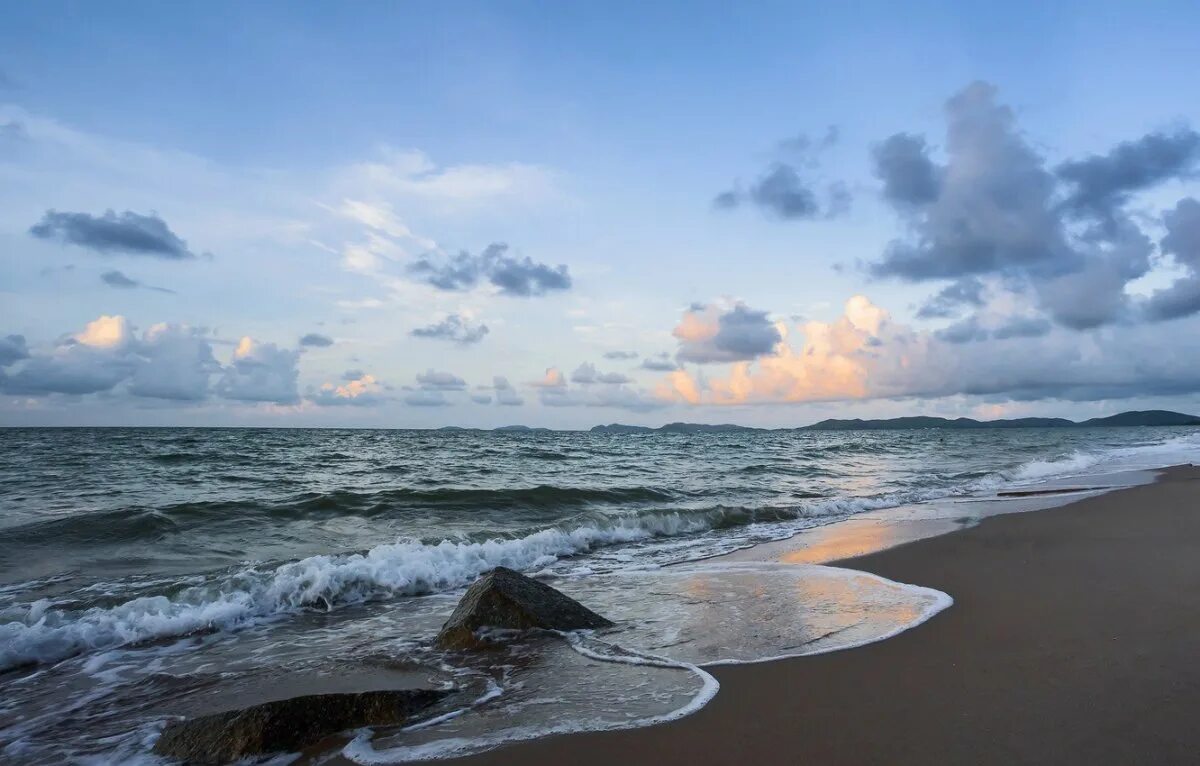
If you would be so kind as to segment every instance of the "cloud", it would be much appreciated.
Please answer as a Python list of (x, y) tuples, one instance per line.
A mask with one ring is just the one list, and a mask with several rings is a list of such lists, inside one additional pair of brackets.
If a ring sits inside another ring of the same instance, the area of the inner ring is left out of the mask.
[(215, 358), (205, 332), (199, 329), (175, 324), (160, 323), (150, 327), (139, 342), (137, 352), (139, 359), (128, 386), (129, 393), (136, 396), (183, 401), (198, 401), (209, 396), (211, 376), (221, 371), (221, 367)]
[(503, 406), (521, 406), (524, 402), (505, 376), (494, 376), (492, 390), (494, 391), (496, 403)]
[(30, 228), (30, 234), (40, 239), (55, 240), (90, 249), (103, 254), (118, 253), (155, 257), (168, 260), (194, 259), (196, 255), (189, 250), (185, 241), (178, 237), (161, 218), (154, 214), (140, 215), (129, 210), (119, 215), (110, 210), (100, 216), (93, 216), (87, 213), (59, 212), (52, 209), (46, 212), (41, 221)]
[(583, 363), (572, 373), (570, 378), (571, 382), (587, 385), (597, 384), (616, 385), (631, 383), (632, 379), (620, 373), (600, 373), (592, 363)]
[(459, 314), (450, 314), (443, 320), (426, 326), (413, 329), (409, 334), (414, 337), (449, 341), (463, 345), (469, 345), (481, 341), (489, 332), (487, 325), (473, 323), (467, 318)]
[[(989, 273), (1012, 267), (1026, 267), (1071, 256), (1052, 202), (1055, 180), (1044, 168), (1042, 159), (1028, 146), (1015, 127), (1015, 118), (1009, 108), (995, 103), (995, 87), (975, 82), (946, 102), (948, 164), (931, 172), (940, 177), (935, 196), (899, 192), (900, 179), (885, 176), (885, 189), (905, 204), (898, 210), (909, 218), (916, 239), (892, 242), (883, 259), (872, 267), (875, 274), (916, 280), (952, 278)], [(884, 147), (912, 143), (912, 136), (894, 136), (884, 142)]]
[[(955, 280), (920, 310), (923, 317), (952, 316), (965, 305), (981, 306), (978, 278), (996, 276), (995, 286), (1008, 293), (1028, 293), (1056, 322), (1076, 330), (1092, 329), (1130, 316), (1131, 301), (1125, 286), (1149, 272), (1154, 245), (1123, 209), (1131, 193), (1182, 173), (1194, 160), (1190, 130), (1170, 136), (1155, 134), (1118, 146), (1106, 155), (1062, 163), (1052, 173), (1018, 128), (1013, 110), (997, 101), (995, 87), (977, 81), (951, 98), (946, 105), (945, 164), (934, 163), (923, 137), (897, 133), (874, 150), (876, 173), (884, 182), (883, 194), (907, 225), (910, 236), (893, 241), (870, 269), (875, 276), (917, 281)], [(1084, 214), (1103, 219), (1103, 225), (1079, 230), (1070, 223)]]
[(606, 352), (602, 355), (604, 359), (613, 360), (630, 360), (638, 358), (639, 354), (636, 352), (615, 350)]
[(1063, 204), (1070, 213), (1079, 217), (1092, 217), (1107, 227), (1114, 227), (1116, 211), (1129, 201), (1132, 193), (1152, 187), (1164, 181), (1193, 175), (1200, 161), (1200, 135), (1191, 129), (1181, 129), (1171, 134), (1152, 133), (1133, 141), (1122, 142), (1103, 155), (1093, 155), (1084, 159), (1063, 162), (1054, 170), (1058, 176), (1073, 188)]
[(203, 400), (209, 394), (211, 377), (221, 370), (204, 331), (182, 325), (162, 323), (151, 326), (139, 339), (125, 317), (104, 315), (89, 323), (81, 332), (62, 339), (47, 353), (31, 354), (25, 349), (25, 364), (4, 382), (4, 393), (27, 395), (69, 394), (82, 395), (111, 391), (124, 382), (128, 394), (139, 397), (187, 401)]
[(984, 285), (977, 277), (965, 277), (950, 284), (929, 300), (918, 310), (917, 316), (921, 318), (944, 318), (957, 315), (963, 306), (973, 306), (978, 307), (984, 305)]
[(641, 368), (653, 371), (672, 371), (676, 370), (680, 367), (670, 356), (666, 351), (649, 356), (642, 361)]
[(938, 339), (948, 343), (958, 344), (985, 340), (990, 337), (990, 332), (980, 326), (976, 317), (970, 317), (959, 322), (953, 324), (934, 333)]
[(399, 219), (388, 203), (369, 203), (361, 200), (345, 199), (335, 212), (396, 239), (410, 242), (427, 250), (436, 248), (436, 242), (427, 238), (420, 237), (413, 233), (411, 229)]
[(1144, 313), (1150, 320), (1159, 321), (1175, 319), (1200, 312), (1200, 202), (1193, 198), (1185, 198), (1163, 216), (1163, 223), (1167, 233), (1160, 242), (1160, 250), (1174, 259), (1179, 266), (1187, 270), (1188, 274), (1176, 280), (1170, 287), (1159, 290), (1152, 294), (1144, 304)]
[(0, 338), (0, 368), (7, 367), (17, 362), (29, 358), (29, 353), (26, 341), (23, 335), (11, 334)]
[(821, 139), (815, 140), (804, 134), (779, 142), (778, 151), (787, 158), (774, 160), (747, 189), (737, 185), (732, 189), (720, 193), (713, 199), (713, 206), (720, 210), (732, 210), (743, 204), (753, 205), (770, 217), (787, 221), (831, 218), (848, 211), (852, 198), (845, 185), (837, 182), (826, 185), (825, 191), (821, 193), (819, 180), (813, 177), (813, 171), (819, 164), (819, 154), (836, 143), (838, 139), (838, 130), (831, 126)]
[(443, 393), (437, 390), (415, 390), (405, 395), (403, 401), (410, 406), (425, 407), (431, 407), (448, 406), (451, 402), (446, 399)]
[(795, 165), (785, 162), (776, 162), (747, 189), (730, 189), (719, 194), (712, 200), (715, 208), (725, 210), (731, 210), (743, 204), (752, 204), (769, 216), (777, 219), (791, 221), (834, 217), (848, 210), (851, 200), (849, 192), (844, 185), (836, 183), (828, 185), (822, 201), (822, 195), (814, 182), (806, 178)]
[(174, 294), (175, 291), (165, 288), (148, 285), (129, 277), (119, 270), (112, 270), (104, 272), (100, 275), (101, 281), (112, 287), (120, 289), (131, 289), (142, 288), (154, 291)]
[(284, 349), (272, 343), (260, 342), (246, 335), (239, 341), (230, 364), (225, 369), (215, 389), (220, 396), (231, 400), (285, 404), (292, 404), (300, 401), (297, 389), (299, 351)]
[(927, 204), (937, 199), (940, 185), (939, 171), (929, 157), (927, 146), (924, 137), (900, 133), (887, 138), (872, 151), (876, 175), (884, 182), (883, 198), (894, 204), (904, 206), (917, 206)]
[[(537, 388), (540, 404), (551, 407), (609, 407), (641, 412), (655, 409), (665, 406), (666, 402), (611, 378), (607, 381), (600, 380), (601, 376), (591, 365), (585, 364), (575, 371), (571, 378), (583, 388), (572, 388), (558, 368), (549, 368), (543, 379), (533, 384)], [(594, 385), (606, 381), (607, 385)]]
[(467, 385), (463, 379), (451, 373), (430, 369), (422, 373), (417, 373), (416, 380), (420, 389), (430, 391), (456, 391), (465, 389)]
[(541, 296), (551, 291), (569, 289), (573, 283), (566, 265), (552, 266), (535, 262), (528, 258), (518, 258), (508, 255), (508, 244), (493, 243), (477, 256), (464, 251), (450, 257), (424, 256), (408, 267), (409, 274), (440, 290), (455, 291), (470, 290), (486, 279), (503, 295), (519, 297)]
[(724, 405), (909, 398), (931, 399), (955, 395), (980, 396), (990, 400), (1028, 401), (1046, 399), (1089, 401), (1200, 392), (1200, 330), (1195, 319), (1179, 332), (1171, 354), (1162, 351), (1159, 327), (1143, 324), (1116, 325), (1104, 332), (1084, 336), (1028, 317), (1002, 317), (985, 326), (982, 320), (972, 320), (974, 333), (962, 332), (962, 338), (947, 338), (945, 334), (920, 332), (892, 321), (888, 313), (861, 295), (848, 300), (843, 316), (832, 322), (808, 322), (799, 329), (804, 340), (795, 346), (785, 338), (771, 355), (732, 364), (723, 375), (705, 375), (676, 371), (661, 379), (655, 393), (663, 401)]
[(30, 354), (22, 367), (4, 381), (5, 394), (44, 395), (54, 393), (79, 395), (108, 391), (131, 376), (136, 362), (130, 353), (134, 340), (130, 325), (124, 317), (104, 315), (89, 323), (82, 332), (63, 339), (47, 354)]
[(548, 389), (565, 389), (568, 385), (565, 377), (560, 370), (555, 367), (547, 368), (543, 376), (540, 380), (532, 382), (530, 385), (537, 388)]
[(770, 352), (781, 339), (780, 330), (768, 318), (766, 312), (754, 310), (739, 302), (727, 310), (715, 304), (694, 306), (685, 313), (682, 322), (672, 331), (680, 343), (677, 357), (680, 361), (704, 364), (747, 360)]
[(991, 332), (992, 337), (998, 340), (1013, 338), (1032, 338), (1044, 336), (1052, 330), (1052, 324), (1044, 318), (1036, 317), (1016, 317), (1010, 319), (1006, 322)]
[(506, 201), (529, 203), (543, 202), (556, 194), (556, 178), (553, 172), (541, 166), (523, 163), (489, 164), (469, 164), (439, 167), (426, 153), (415, 150), (400, 150), (384, 147), (380, 161), (357, 164), (350, 169), (347, 186), (360, 189), (369, 189), (378, 193), (412, 198), (452, 209)]
[(322, 348), (331, 346), (335, 343), (331, 337), (317, 333), (307, 333), (299, 339), (299, 345), (303, 347), (318, 347)]
[(388, 400), (385, 386), (372, 375), (356, 371), (358, 376), (340, 383), (326, 382), (307, 396), (308, 400), (320, 406), (375, 406)]

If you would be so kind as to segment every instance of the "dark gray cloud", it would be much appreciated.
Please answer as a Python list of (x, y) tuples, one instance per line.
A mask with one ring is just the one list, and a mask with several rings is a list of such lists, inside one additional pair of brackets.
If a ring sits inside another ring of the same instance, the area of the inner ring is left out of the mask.
[(420, 389), (430, 391), (456, 391), (465, 389), (467, 385), (463, 379), (451, 373), (430, 369), (422, 373), (417, 373), (416, 380)]
[[(693, 307), (685, 321), (675, 332), (681, 343), (676, 358), (681, 361), (700, 363), (717, 363), (749, 360), (772, 352), (782, 338), (778, 330), (768, 317), (767, 312), (754, 310), (738, 302), (732, 309), (720, 313), (715, 307)], [(687, 328), (689, 321), (705, 328), (702, 334)]]
[(1185, 317), (1200, 312), (1200, 278), (1191, 276), (1177, 279), (1171, 286), (1157, 291), (1149, 298), (1144, 307), (1145, 316), (1152, 321), (1165, 321)]
[(8, 367), (18, 361), (26, 359), (30, 356), (24, 336), (17, 334), (11, 334), (0, 338), (0, 368)]
[(1194, 270), (1200, 270), (1200, 201), (1189, 197), (1179, 201), (1174, 208), (1163, 215), (1163, 222), (1167, 233), (1161, 241), (1160, 246), (1163, 253), (1173, 256), (1179, 264)]
[(331, 337), (317, 333), (307, 333), (299, 339), (299, 345), (303, 347), (328, 347), (333, 345), (334, 341)]
[(141, 283), (129, 277), (117, 270), (113, 270), (101, 273), (101, 281), (110, 286), (118, 288), (132, 289), (140, 287)]
[(789, 220), (813, 218), (819, 214), (820, 208), (816, 194), (801, 177), (794, 167), (785, 163), (778, 163), (749, 188), (748, 199), (766, 212), (782, 219)]
[(1056, 174), (1072, 188), (1064, 203), (1066, 210), (1075, 216), (1092, 217), (1107, 227), (1115, 226), (1116, 211), (1128, 202), (1132, 193), (1146, 189), (1173, 178), (1186, 177), (1194, 173), (1200, 161), (1200, 134), (1187, 128), (1171, 133), (1152, 133), (1134, 141), (1122, 142), (1105, 154), (1064, 162), (1056, 168)]
[(494, 376), (492, 389), (495, 394), (496, 404), (504, 406), (521, 406), (524, 402), (523, 398), (519, 395), (506, 377), (502, 376)]
[(622, 351), (619, 350), (615, 351), (609, 351), (602, 354), (603, 358), (610, 360), (630, 360), (638, 358), (639, 354), (636, 352)]
[(973, 306), (977, 307), (983, 305), (984, 284), (978, 279), (973, 277), (966, 277), (950, 284), (929, 300), (918, 310), (917, 316), (923, 318), (944, 318), (957, 315), (964, 306)]
[(1200, 312), (1200, 201), (1190, 197), (1179, 201), (1174, 208), (1163, 215), (1163, 223), (1167, 233), (1160, 242), (1160, 251), (1172, 257), (1179, 265), (1188, 270), (1188, 274), (1176, 280), (1170, 287), (1159, 290), (1152, 294), (1144, 305), (1145, 316), (1152, 321), (1162, 321), (1174, 319)]
[(883, 197), (894, 204), (904, 206), (920, 206), (934, 201), (939, 193), (939, 170), (930, 159), (924, 137), (903, 133), (898, 133), (888, 138), (873, 150), (873, 156), (876, 174), (884, 183)]
[(566, 265), (552, 266), (534, 261), (528, 257), (518, 258), (508, 254), (508, 244), (493, 243), (477, 256), (464, 251), (449, 257), (424, 256), (408, 267), (409, 274), (441, 290), (456, 291), (469, 290), (485, 280), (498, 288), (501, 294), (519, 297), (541, 296), (551, 291), (569, 289), (573, 284)]
[(174, 294), (175, 291), (165, 288), (145, 284), (126, 275), (122, 272), (118, 270), (111, 270), (103, 273), (99, 276), (102, 282), (112, 287), (120, 289), (135, 289), (140, 288), (160, 292)]
[(81, 334), (64, 338), (48, 351), (31, 354), (20, 344), (27, 360), (12, 376), (3, 381), (4, 393), (35, 396), (54, 394), (81, 395), (108, 392), (120, 385), (132, 396), (180, 401), (197, 401), (207, 397), (210, 390), (210, 379), (222, 369), (213, 356), (212, 347), (204, 331), (179, 325), (155, 324), (139, 338), (134, 336), (128, 323), (119, 317), (102, 317)]
[(973, 83), (946, 103), (948, 165), (933, 171), (942, 180), (935, 187), (937, 194), (931, 197), (893, 190), (904, 202), (896, 208), (909, 219), (915, 237), (891, 243), (882, 259), (871, 268), (877, 276), (899, 277), (908, 280), (951, 279), (1018, 268), (1031, 268), (1075, 258), (1064, 238), (1060, 219), (1054, 209), (1055, 179), (1017, 130), (1012, 110), (995, 102), (995, 88), (985, 83)]
[(85, 213), (59, 212), (52, 209), (46, 212), (41, 221), (30, 228), (30, 233), (37, 238), (59, 241), (87, 248), (102, 253), (122, 253), (154, 257), (170, 260), (194, 259), (196, 255), (189, 250), (185, 241), (172, 232), (166, 223), (156, 215), (142, 215), (129, 211), (118, 214), (111, 210), (98, 217)]
[(823, 194), (817, 183), (805, 177), (795, 165), (785, 162), (776, 162), (747, 189), (733, 189), (718, 194), (713, 201), (714, 207), (725, 210), (733, 209), (743, 204), (752, 204), (770, 217), (788, 221), (835, 217), (847, 211), (851, 203), (851, 195), (843, 183), (829, 184)]
[(217, 393), (227, 399), (252, 402), (267, 402), (279, 404), (294, 404), (300, 400), (297, 388), (299, 351), (281, 348), (275, 344), (258, 342), (244, 337), (235, 351), (232, 363), (226, 367), (216, 386)]
[(353, 381), (362, 378), (366, 373), (360, 369), (350, 369), (342, 373), (341, 380), (346, 381)]
[(1019, 317), (1011, 319), (1004, 324), (992, 331), (992, 337), (998, 340), (1013, 338), (1030, 338), (1043, 336), (1050, 332), (1053, 326), (1047, 319), (1036, 317)]
[(631, 378), (623, 374), (613, 372), (607, 373), (599, 372), (592, 363), (583, 363), (573, 371), (570, 377), (570, 381), (584, 385), (598, 384), (619, 385), (632, 382)]
[(718, 210), (732, 210), (744, 204), (756, 207), (767, 216), (779, 220), (794, 221), (836, 217), (848, 211), (852, 201), (849, 189), (840, 182), (824, 183), (817, 174), (820, 154), (838, 142), (839, 132), (836, 126), (830, 126), (821, 138), (813, 138), (803, 134), (779, 142), (776, 154), (780, 157), (769, 164), (752, 184), (745, 188), (739, 181), (733, 188), (715, 195), (712, 205)]
[(443, 320), (411, 331), (410, 335), (420, 338), (451, 341), (463, 345), (469, 345), (481, 341), (489, 332), (487, 325), (474, 323), (459, 314), (450, 314)]
[(979, 324), (976, 318), (970, 317), (935, 332), (935, 337), (945, 342), (955, 344), (984, 341), (990, 337), (990, 333)]
[[(892, 242), (871, 269), (873, 275), (915, 281), (956, 280), (921, 309), (920, 316), (954, 316), (962, 306), (979, 305), (974, 278), (995, 275), (998, 287), (1031, 295), (1056, 322), (1073, 329), (1089, 329), (1130, 317), (1132, 304), (1124, 286), (1148, 272), (1154, 245), (1122, 209), (1132, 191), (1146, 187), (1181, 167), (1182, 149), (1172, 154), (1164, 148), (1190, 145), (1183, 132), (1173, 137), (1153, 136), (1123, 145), (1107, 155), (1062, 165), (1052, 172), (1018, 129), (1012, 110), (996, 101), (995, 87), (976, 82), (951, 98), (946, 105), (945, 165), (933, 163), (923, 139), (905, 134), (893, 136), (876, 149), (876, 171), (884, 181), (884, 194), (907, 224), (911, 236)], [(1079, 233), (1068, 224), (1083, 209), (1105, 217), (1104, 224)]]
[(209, 397), (211, 377), (223, 369), (214, 357), (211, 345), (204, 331), (194, 328), (166, 324), (156, 325), (146, 332), (137, 344), (136, 351), (138, 359), (128, 386), (128, 392), (135, 396), (181, 401), (199, 401)]
[(4, 392), (11, 395), (41, 396), (51, 394), (83, 395), (108, 391), (129, 378), (135, 368), (135, 360), (128, 355), (107, 353), (79, 345), (65, 347), (57, 354), (33, 356), (16, 372), (3, 381)]
[(663, 352), (658, 354), (650, 356), (644, 359), (641, 366), (645, 369), (653, 371), (674, 371), (680, 368), (678, 364), (672, 359), (668, 353)]
[(451, 403), (440, 390), (431, 390), (419, 389), (409, 393), (404, 396), (403, 401), (410, 406), (425, 407), (437, 407), (450, 405)]

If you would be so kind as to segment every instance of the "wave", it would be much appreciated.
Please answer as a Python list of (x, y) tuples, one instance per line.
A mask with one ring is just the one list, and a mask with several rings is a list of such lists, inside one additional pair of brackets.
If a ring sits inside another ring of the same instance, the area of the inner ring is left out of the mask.
[[(789, 535), (806, 519), (834, 519), (872, 510), (968, 494), (997, 484), (1079, 472), (1119, 457), (1126, 461), (1165, 465), (1197, 449), (1195, 440), (1068, 455), (1056, 460), (1033, 460), (981, 479), (864, 497), (837, 497), (803, 500), (794, 505), (756, 507), (720, 506), (688, 510), (648, 510), (616, 516), (594, 511), (516, 536), (433, 541), (405, 540), (377, 546), (362, 553), (314, 556), (268, 568), (251, 567), (200, 582), (182, 582), (167, 595), (147, 595), (116, 604), (69, 610), (45, 600), (0, 609), (0, 670), (26, 664), (52, 662), (85, 652), (215, 630), (233, 630), (308, 609), (332, 610), (344, 605), (397, 596), (415, 596), (465, 587), (481, 573), (500, 565), (527, 572), (541, 571), (560, 561), (602, 548), (763, 525), (755, 534), (737, 536), (742, 541)], [(506, 503), (587, 504), (657, 503), (680, 495), (650, 487), (591, 489), (540, 486), (527, 489), (401, 489), (372, 493), (338, 492), (300, 496), (270, 513), (303, 514), (360, 505), (368, 508), (402, 501), (453, 504)], [(114, 525), (112, 514), (96, 514), (6, 530), (6, 535), (67, 531), (78, 537), (104, 529), (106, 535), (131, 533)], [(150, 526), (174, 523), (191, 512), (243, 521), (234, 511), (246, 503), (200, 503), (141, 512), (135, 522)], [(704, 546), (674, 545), (674, 560), (704, 556)]]
[(173, 596), (146, 596), (112, 606), (73, 612), (54, 609), (48, 599), (0, 611), (0, 671), (22, 665), (59, 661), (77, 654), (148, 641), (216, 630), (235, 630), (269, 619), (311, 608), (326, 610), (386, 597), (421, 595), (463, 587), (484, 572), (500, 565), (523, 571), (539, 571), (559, 560), (607, 545), (635, 542), (658, 536), (674, 536), (712, 529), (712, 518), (669, 513), (618, 519), (607, 525), (544, 529), (520, 538), (467, 542), (442, 541), (436, 544), (406, 541), (377, 546), (364, 553), (335, 556), (313, 556), (263, 571), (252, 567), (199, 586), (186, 587)]
[(341, 516), (375, 517), (416, 508), (431, 508), (439, 510), (559, 510), (590, 506), (668, 503), (678, 498), (675, 493), (652, 487), (583, 488), (540, 485), (535, 487), (486, 489), (466, 488), (416, 489), (402, 488), (370, 492), (339, 490), (303, 493), (281, 501), (237, 500), (205, 501), (173, 504), (156, 507), (130, 507), (55, 518), (10, 527), (4, 530), (10, 542), (28, 544), (68, 540), (80, 544), (105, 544), (155, 539), (167, 533), (214, 523), (229, 522), (245, 523), (256, 518), (273, 521), (327, 518)]

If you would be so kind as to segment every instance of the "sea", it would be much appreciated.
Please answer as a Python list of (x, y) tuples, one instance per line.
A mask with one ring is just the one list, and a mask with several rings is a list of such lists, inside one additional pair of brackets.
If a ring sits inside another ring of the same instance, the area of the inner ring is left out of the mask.
[[(435, 686), (453, 692), (421, 720), (403, 727), (353, 730), (319, 751), (276, 755), (271, 763), (399, 763), (447, 758), (550, 734), (646, 726), (690, 714), (721, 692), (710, 667), (843, 650), (896, 635), (953, 606), (953, 596), (913, 583), (894, 583), (836, 562), (849, 556), (969, 526), (992, 514), (1031, 511), (1152, 479), (1152, 469), (1200, 459), (1200, 429), (1134, 427), (979, 430), (827, 431), (788, 430), (717, 433), (631, 433), (287, 429), (0, 429), (0, 760), (6, 763), (161, 764), (150, 749), (168, 721), (301, 694)], [(432, 640), (465, 588), (480, 574), (500, 564), (540, 578), (616, 622), (611, 630), (517, 635), (486, 652), (439, 653)], [(803, 553), (788, 560), (754, 553), (773, 546)]]

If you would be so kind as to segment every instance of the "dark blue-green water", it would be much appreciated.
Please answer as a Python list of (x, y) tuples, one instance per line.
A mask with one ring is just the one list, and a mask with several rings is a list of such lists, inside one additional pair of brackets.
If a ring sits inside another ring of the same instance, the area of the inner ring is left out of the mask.
[[(157, 429), (0, 429), (0, 690), (0, 752), (11, 759), (53, 763), (80, 753), (127, 760), (152, 738), (163, 718), (137, 706), (101, 727), (114, 746), (44, 743), (55, 704), (77, 686), (102, 699), (121, 683), (99, 683), (111, 654), (119, 651), (125, 662), (163, 662), (163, 652), (201, 657), (217, 642), (247, 667), (286, 655), (283, 645), (319, 617), (322, 653), (352, 652), (370, 640), (363, 627), (386, 609), (392, 621), (388, 641), (427, 642), (428, 635), (402, 636), (396, 632), (436, 630), (437, 617), (478, 574), (500, 564), (601, 589), (618, 577), (712, 556), (882, 508), (942, 499), (990, 496), (1003, 487), (1050, 478), (1189, 462), (1200, 450), (1200, 432), (1183, 428), (833, 432), (780, 431), (715, 434), (631, 434), (309, 430)], [(53, 678), (59, 694), (41, 698)]]

